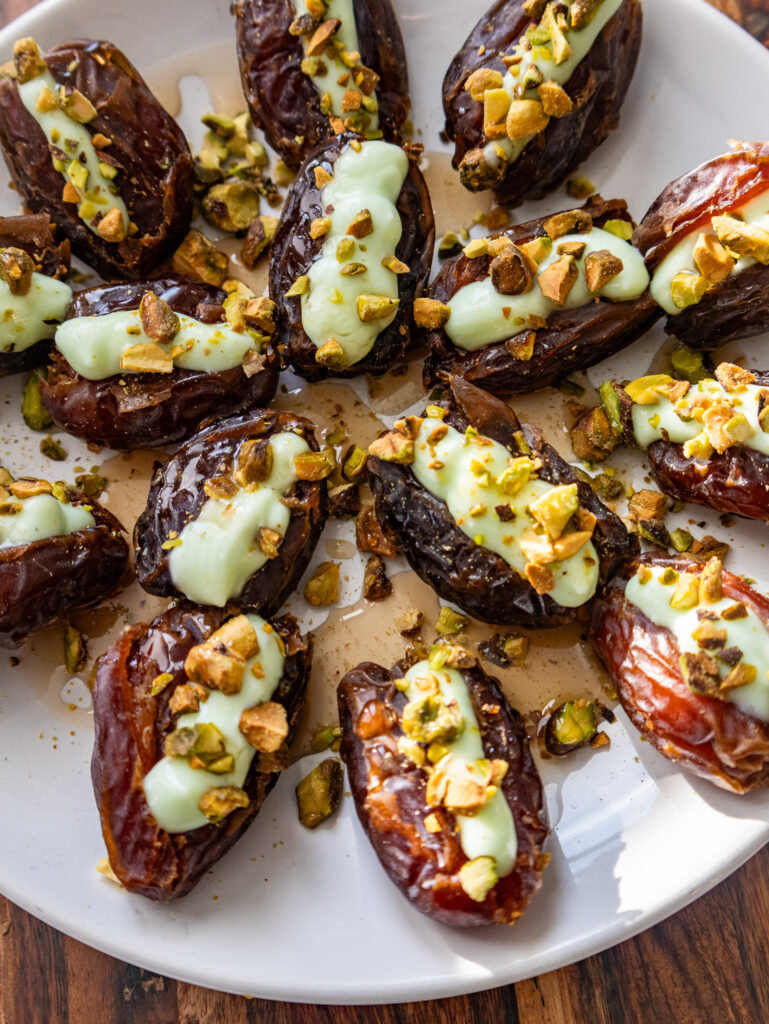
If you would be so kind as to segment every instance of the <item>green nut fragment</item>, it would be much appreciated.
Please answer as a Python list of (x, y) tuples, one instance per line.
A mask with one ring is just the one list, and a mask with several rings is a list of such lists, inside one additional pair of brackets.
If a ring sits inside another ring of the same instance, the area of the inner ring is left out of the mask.
[(702, 353), (682, 345), (675, 349), (671, 354), (670, 358), (671, 366), (676, 377), (687, 380), (693, 385), (710, 376), (704, 365), (704, 358)]
[(339, 805), (342, 795), (344, 774), (341, 762), (332, 758), (327, 758), (310, 771), (295, 787), (299, 822), (307, 828), (312, 830), (331, 816)]
[(601, 226), (603, 230), (623, 240), (628, 241), (631, 239), (633, 232), (633, 227), (630, 222), (622, 219), (610, 219)]
[[(402, 713), (402, 730), (412, 741), (428, 744), (436, 742), (443, 743), (453, 742), (462, 732), (465, 724), (461, 711), (456, 704), (447, 705), (439, 694), (420, 697), (406, 704)], [(437, 667), (438, 655), (430, 658), (430, 666), (435, 672), (444, 666), (451, 652), (451, 647), (440, 648), (440, 654), (443, 659), (443, 664)]]
[(92, 102), (84, 95), (79, 90), (75, 89), (71, 93), (63, 95), (60, 101), (62, 108), (67, 115), (74, 120), (82, 124), (87, 124), (96, 117), (97, 111)]
[(302, 275), (296, 279), (286, 292), (284, 298), (301, 296), (309, 292), (310, 288), (310, 278), (306, 275)]
[(47, 70), (47, 65), (41, 54), (39, 47), (35, 40), (29, 36), (15, 42), (13, 49), (13, 59), (18, 83), (22, 84), (38, 76)]
[(77, 160), (72, 160), (67, 168), (66, 174), (73, 186), (80, 192), (84, 192), (87, 186), (89, 176), (89, 172), (86, 166)]
[(496, 860), (490, 856), (480, 856), (466, 862), (459, 870), (458, 879), (463, 890), (475, 902), (483, 902), (489, 892), (497, 883), (498, 877)]
[(186, 278), (221, 287), (228, 275), (229, 258), (227, 254), (217, 249), (214, 244), (196, 229), (191, 229), (173, 255), (172, 266), (175, 272)]
[(584, 461), (593, 463), (605, 460), (620, 444), (620, 439), (615, 432), (607, 414), (602, 405), (587, 411), (577, 422), (570, 432), (570, 438), (575, 456)]
[(77, 487), (85, 493), (89, 498), (96, 499), (100, 496), (107, 486), (108, 482), (106, 478), (95, 472), (84, 474), (76, 476), (75, 481)]
[(438, 245), (438, 255), (441, 260), (458, 254), (462, 249), (462, 242), (458, 234), (452, 231), (447, 231), (440, 239)]
[(299, 480), (311, 481), (316, 482), (324, 479), (332, 473), (335, 467), (327, 453), (311, 451), (299, 454), (294, 457), (294, 469)]
[(340, 240), (337, 246), (336, 253), (336, 257), (339, 262), (344, 263), (352, 259), (355, 253), (356, 244), (352, 237), (345, 237)]
[(238, 808), (248, 808), (250, 801), (248, 796), (241, 787), (231, 786), (213, 787), (205, 792), (200, 798), (198, 807), (210, 823), (218, 823)]
[(236, 122), (231, 118), (215, 113), (206, 113), (201, 118), (201, 122), (220, 138), (225, 140), (230, 138), (236, 131)]
[(365, 475), (368, 458), (368, 452), (356, 445), (352, 445), (345, 454), (342, 461), (342, 473), (345, 479), (354, 482), (358, 480)]
[(68, 622), (64, 622), (64, 662), (66, 670), (71, 673), (76, 673), (82, 671), (87, 661), (88, 654), (86, 641), (80, 632)]
[(586, 199), (595, 192), (595, 186), (588, 178), (582, 175), (578, 175), (566, 181), (566, 190), (569, 195), (575, 198), (582, 199)]
[(319, 563), (310, 579), (306, 583), (304, 589), (304, 598), (314, 607), (326, 607), (337, 603), (339, 599), (339, 586), (340, 568), (338, 563), (327, 561)]
[(230, 181), (215, 185), (207, 192), (202, 203), (202, 211), (206, 219), (215, 227), (233, 233), (245, 232), (259, 215), (260, 197), (259, 192), (254, 185), (244, 181)]
[(32, 284), (32, 276), (35, 270), (35, 264), (31, 257), (23, 250), (13, 247), (0, 249), (0, 278), (6, 283), (11, 294), (16, 296), (28, 294)]
[(493, 663), (501, 667), (507, 667), (512, 664), (522, 668), (528, 654), (529, 644), (529, 638), (516, 633), (512, 633), (504, 635), (497, 633), (489, 640), (481, 642), (478, 646), (479, 653)]
[(153, 697), (164, 691), (174, 678), (172, 673), (164, 672), (166, 673), (161, 673), (154, 677), (151, 684), (150, 693)]
[(579, 507), (577, 484), (569, 484), (556, 486), (546, 492), (529, 504), (528, 510), (534, 518), (545, 530), (551, 539), (556, 540), (561, 536), (571, 516), (575, 514)]
[(671, 282), (671, 298), (677, 308), (684, 309), (699, 303), (709, 286), (707, 279), (702, 276), (687, 272), (680, 272), (675, 275)]
[(469, 619), (465, 616), (455, 611), (447, 606), (442, 606), (435, 626), (436, 632), (440, 635), (452, 635), (460, 632), (469, 624)]
[(278, 222), (276, 217), (261, 215), (250, 224), (241, 252), (241, 258), (245, 266), (249, 269), (253, 269), (259, 257), (265, 253), (274, 240)]
[(64, 461), (67, 455), (66, 451), (59, 441), (49, 435), (40, 441), (40, 451), (46, 457), (54, 461)]
[(596, 701), (577, 700), (567, 702), (561, 705), (549, 716), (545, 731), (545, 747), (551, 754), (562, 756), (585, 745), (592, 740), (597, 730)]
[(324, 751), (336, 744), (341, 739), (341, 728), (338, 726), (328, 726), (316, 732), (311, 741), (311, 747), (314, 752), (319, 753)]
[(45, 376), (42, 369), (38, 368), (31, 373), (24, 387), (22, 397), (21, 410), (24, 421), (29, 428), (35, 430), (46, 430), (53, 425), (53, 421), (47, 412), (42, 402), (40, 391), (40, 385)]
[(357, 304), (358, 316), (362, 322), (367, 323), (380, 319), (392, 317), (395, 313), (399, 305), (399, 299), (381, 295), (363, 294), (358, 296)]

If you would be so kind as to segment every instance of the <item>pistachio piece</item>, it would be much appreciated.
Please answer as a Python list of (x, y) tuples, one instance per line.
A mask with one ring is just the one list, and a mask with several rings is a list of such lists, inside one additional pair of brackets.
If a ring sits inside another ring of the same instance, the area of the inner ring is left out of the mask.
[(490, 890), (497, 884), (498, 878), (496, 860), (491, 856), (480, 856), (466, 862), (458, 871), (458, 880), (463, 890), (473, 901), (481, 903), (485, 900)]
[(86, 124), (95, 118), (97, 114), (97, 110), (90, 100), (78, 90), (74, 89), (72, 92), (64, 94), (60, 100), (61, 107), (68, 116), (79, 123)]
[[(200, 709), (200, 693), (206, 693), (205, 688), (198, 685), (189, 683), (178, 685), (169, 699), (169, 708), (174, 715), (196, 712)], [(168, 682), (173, 678), (170, 673), (164, 673), (170, 677), (161, 689), (165, 689)]]
[(548, 718), (545, 730), (545, 745), (548, 752), (557, 756), (563, 756), (583, 746), (592, 740), (597, 730), (596, 704), (594, 701), (578, 700), (566, 702), (558, 707)]
[(53, 461), (63, 461), (67, 458), (67, 453), (62, 444), (51, 435), (49, 435), (40, 441), (40, 450), (43, 455)]
[(414, 321), (417, 327), (430, 330), (438, 329), (447, 323), (451, 314), (451, 307), (437, 300), (428, 298), (417, 298), (414, 302), (413, 311)]
[(202, 211), (206, 219), (216, 228), (233, 233), (246, 232), (259, 213), (260, 196), (255, 186), (246, 181), (234, 180), (212, 186), (202, 200)]
[(621, 273), (624, 267), (622, 260), (606, 249), (591, 252), (585, 258), (585, 272), (588, 289), (593, 293), (597, 292), (613, 279)]
[(695, 245), (693, 255), (695, 264), (701, 275), (711, 284), (717, 284), (726, 279), (736, 264), (736, 260), (718, 240), (714, 235), (704, 233), (699, 235)]
[(357, 309), (359, 318), (362, 322), (367, 323), (380, 319), (392, 317), (395, 313), (399, 305), (399, 299), (382, 295), (370, 294), (360, 294), (357, 300)]
[(143, 330), (145, 334), (158, 344), (162, 344), (170, 342), (178, 332), (180, 327), (179, 317), (171, 308), (167, 302), (153, 292), (147, 291), (142, 297), (139, 307), (139, 312)]
[(239, 721), (239, 729), (250, 745), (262, 753), (274, 753), (278, 751), (288, 736), (289, 728), (286, 710), (282, 704), (272, 701), (268, 701), (243, 711)]
[(400, 274), (408, 273), (410, 269), (407, 264), (406, 264), (393, 255), (389, 254), (382, 258), (381, 263), (384, 267), (397, 275)]
[(469, 623), (469, 618), (447, 606), (442, 606), (435, 627), (437, 633), (442, 636), (453, 635), (458, 633), (465, 629)]
[(484, 109), (483, 116), (484, 131), (488, 139), (503, 138), (507, 136), (506, 120), (511, 101), (510, 95), (504, 87), (489, 89), (484, 93), (483, 98)]
[(39, 495), (52, 493), (53, 487), (48, 481), (31, 478), (20, 478), (11, 482), (8, 489), (13, 496), (22, 499), (30, 498)]
[(580, 242), (573, 241), (569, 242), (558, 243), (556, 250), (559, 255), (568, 255), (572, 256), (577, 260), (581, 259), (584, 254), (586, 247), (586, 243)]
[(632, 238), (633, 230), (633, 226), (628, 220), (619, 219), (611, 219), (603, 223), (602, 228), (605, 231), (623, 240), (628, 241)]
[(87, 644), (82, 634), (70, 622), (64, 622), (64, 662), (66, 670), (71, 673), (76, 673), (82, 671), (86, 664), (88, 656)]
[(134, 345), (123, 351), (120, 357), (120, 369), (128, 372), (147, 373), (171, 373), (174, 368), (173, 358), (168, 352), (155, 343)]
[(333, 488), (328, 492), (329, 504), (329, 516), (338, 519), (344, 519), (356, 517), (360, 511), (361, 507), (360, 491), (356, 483), (346, 483)]
[(535, 135), (544, 130), (547, 126), (550, 119), (539, 99), (516, 99), (511, 102), (506, 120), (506, 130), (508, 138), (513, 141)]
[(216, 644), (211, 636), (209, 640), (192, 647), (187, 655), (184, 667), (189, 680), (218, 690), (227, 695), (240, 693), (245, 667), (245, 658), (235, 651), (228, 651), (223, 643)]
[(227, 254), (217, 249), (214, 244), (196, 229), (191, 229), (172, 256), (172, 267), (175, 272), (187, 278), (220, 287), (227, 276), (229, 260)]
[(525, 243), (520, 244), (518, 248), (536, 265), (540, 264), (550, 253), (552, 249), (552, 241), (548, 236), (544, 235), (535, 238)]
[(706, 603), (715, 603), (721, 600), (723, 595), (722, 582), (722, 565), (720, 561), (717, 557), (711, 557), (700, 574), (700, 589), (701, 599)]
[(278, 221), (276, 217), (260, 215), (253, 220), (249, 226), (241, 252), (241, 258), (245, 266), (249, 269), (253, 269), (260, 256), (266, 252), (274, 239), (277, 228)]
[(467, 78), (464, 85), (465, 91), (469, 92), (472, 99), (479, 102), (483, 101), (486, 91), (501, 88), (503, 84), (503, 76), (499, 70), (488, 68), (479, 68), (470, 74)]
[(327, 216), (325, 217), (317, 218), (312, 221), (310, 227), (310, 236), (313, 240), (319, 238), (327, 234), (331, 227), (331, 218)]
[(572, 448), (576, 457), (586, 462), (599, 462), (604, 460), (618, 447), (620, 440), (615, 433), (604, 409), (600, 406), (587, 411), (577, 422), (570, 432)]
[(268, 479), (272, 471), (274, 458), (272, 447), (268, 439), (257, 440), (251, 439), (243, 442), (238, 450), (237, 465), (234, 475), (235, 482), (242, 487), (262, 483)]
[(582, 29), (589, 24), (598, 8), (601, 4), (603, 0), (574, 0), (569, 11), (571, 27), (576, 30)]
[(339, 804), (342, 794), (344, 773), (341, 763), (336, 759), (328, 758), (315, 767), (295, 787), (299, 820), (302, 825), (310, 829), (314, 828), (332, 815)]
[(306, 57), (317, 57), (322, 55), (327, 46), (331, 41), (341, 25), (340, 19), (336, 18), (330, 18), (323, 22), (313, 33), (305, 48)]
[(373, 232), (373, 224), (371, 212), (365, 208), (357, 213), (346, 229), (346, 235), (352, 236), (358, 240), (365, 237)]
[(97, 225), (97, 232), (105, 241), (118, 243), (124, 241), (126, 234), (122, 211), (117, 206), (113, 206), (99, 221)]
[(571, 289), (577, 281), (579, 273), (575, 259), (570, 256), (561, 256), (551, 264), (541, 273), (537, 277), (538, 284), (544, 296), (558, 306), (563, 306)]
[(716, 378), (725, 390), (731, 391), (740, 389), (755, 382), (755, 374), (735, 364), (723, 362), (716, 367), (715, 374)]
[(471, 191), (478, 191), (493, 188), (500, 184), (504, 176), (507, 164), (503, 158), (491, 165), (487, 160), (483, 148), (477, 148), (467, 152), (463, 157), (459, 167), (460, 181), (464, 187)]
[(398, 550), (392, 532), (388, 527), (381, 524), (376, 513), (375, 506), (373, 501), (362, 506), (356, 521), (356, 545), (360, 552), (378, 554), (385, 558), (393, 558), (398, 556)]
[(229, 499), (235, 496), (238, 492), (238, 487), (234, 481), (228, 476), (218, 476), (204, 480), (203, 490), (206, 496), (215, 499)]
[(334, 466), (325, 453), (312, 451), (299, 454), (294, 457), (294, 464), (295, 472), (299, 480), (316, 482), (324, 479), (333, 472)]
[(25, 295), (29, 292), (35, 267), (34, 261), (24, 250), (13, 247), (0, 249), (0, 277), (8, 286), (10, 293), (17, 296)]
[(200, 798), (198, 807), (210, 823), (218, 823), (238, 808), (247, 808), (250, 803), (249, 797), (242, 788), (230, 785), (222, 787), (213, 787), (205, 792)]
[(680, 310), (699, 303), (709, 285), (708, 279), (703, 276), (684, 271), (673, 276), (671, 283), (671, 296), (673, 302)]
[(26, 382), (22, 394), (21, 411), (25, 424), (32, 430), (45, 430), (52, 426), (53, 422), (43, 404), (40, 392), (40, 384), (43, 378), (44, 374), (42, 369), (36, 369), (31, 373)]
[(769, 231), (753, 224), (748, 224), (733, 217), (725, 216), (714, 216), (711, 222), (720, 242), (729, 250), (739, 256), (749, 256), (764, 264), (769, 263)]
[(635, 522), (650, 520), (663, 520), (667, 512), (667, 498), (658, 491), (650, 489), (643, 489), (634, 493), (630, 499), (628, 507), (629, 517)]
[(26, 37), (15, 41), (13, 49), (13, 59), (18, 83), (23, 84), (38, 76), (47, 70), (47, 65), (41, 54), (39, 47), (34, 38)]
[(412, 463), (415, 457), (415, 446), (413, 440), (396, 431), (391, 431), (378, 438), (369, 445), (368, 453), (386, 462), (392, 462), (404, 465)]
[(538, 594), (545, 594), (552, 591), (555, 584), (555, 580), (552, 571), (543, 566), (530, 563), (525, 566), (525, 575), (527, 580)]
[(368, 457), (368, 453), (357, 445), (352, 445), (345, 454), (342, 461), (342, 473), (346, 480), (353, 481), (359, 480), (365, 475)]
[(325, 607), (337, 603), (339, 599), (339, 583), (340, 569), (338, 564), (330, 561), (326, 561), (319, 564), (310, 578), (306, 583), (304, 589), (304, 596), (308, 603), (315, 607)]
[(504, 635), (497, 633), (489, 640), (481, 642), (478, 646), (479, 653), (500, 667), (507, 667), (512, 664), (522, 668), (527, 656), (529, 647), (529, 639), (516, 633), (512, 633)]
[(560, 118), (570, 113), (573, 108), (573, 101), (561, 85), (549, 79), (538, 86), (537, 93), (542, 105), (545, 114), (551, 117)]
[(277, 531), (268, 527), (262, 527), (258, 528), (257, 537), (257, 542), (264, 555), (269, 559), (278, 558), (280, 546), (283, 540), (283, 536)]
[(363, 597), (370, 601), (382, 601), (391, 595), (393, 590), (392, 584), (387, 576), (384, 562), (379, 555), (374, 554), (370, 556), (366, 563), (363, 584)]
[(566, 181), (566, 191), (571, 197), (579, 199), (585, 199), (595, 192), (595, 187), (591, 180), (583, 175), (578, 175)]
[(583, 209), (576, 209), (556, 214), (544, 222), (544, 229), (549, 238), (554, 241), (566, 234), (577, 233), (588, 233), (592, 230), (593, 224), (591, 215)]
[(402, 714), (401, 726), (405, 734), (415, 742), (430, 744), (435, 742), (449, 743), (458, 737), (464, 727), (464, 718), (457, 704), (447, 704), (438, 693), (416, 698), (405, 705)]

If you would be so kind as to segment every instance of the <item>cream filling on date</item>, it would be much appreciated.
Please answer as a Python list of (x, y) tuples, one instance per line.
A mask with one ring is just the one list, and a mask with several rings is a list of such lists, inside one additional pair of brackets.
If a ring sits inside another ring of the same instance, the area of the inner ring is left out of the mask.
[[(520, 62), (511, 66), (503, 79), (503, 86), (512, 99), (538, 99), (536, 88), (527, 90), (520, 96), (515, 95), (516, 84), (523, 80), (529, 68), (537, 64), (546, 81), (553, 81), (564, 87), (580, 63), (588, 54), (605, 25), (621, 6), (622, 0), (605, 0), (598, 8), (589, 24), (578, 30), (569, 29), (567, 36), (568, 43), (571, 48), (571, 54), (561, 65), (554, 62), (551, 48), (540, 46), (527, 47), (525, 35), (513, 52), (522, 56)], [(506, 137), (491, 141), (484, 147), (484, 155), (487, 165), (497, 168), (502, 161), (508, 164), (514, 163), (535, 135), (530, 135), (514, 141)]]
[[(683, 308), (676, 305), (672, 296), (672, 283), (675, 276), (680, 273), (690, 273), (696, 277), (698, 273), (694, 258), (694, 248), (699, 237), (702, 233), (715, 237), (715, 233), (703, 225), (685, 236), (668, 254), (660, 263), (653, 274), (650, 289), (652, 297), (669, 315), (675, 316), (683, 312)], [(729, 213), (738, 214), (744, 222), (769, 231), (769, 189), (740, 208), (719, 210), (713, 215), (720, 215)], [(755, 257), (743, 256), (736, 263), (728, 276), (734, 276), (756, 263)]]
[[(579, 275), (562, 308), (544, 296), (536, 282), (528, 292), (518, 295), (505, 295), (495, 291), (490, 277), (466, 285), (458, 290), (448, 303), (451, 313), (444, 329), (453, 343), (464, 350), (473, 351), (517, 335), (531, 328), (530, 316), (546, 318), (559, 309), (582, 308), (598, 296), (614, 302), (630, 301), (639, 298), (649, 285), (649, 276), (640, 252), (628, 242), (600, 228), (594, 228), (588, 233), (566, 235), (558, 239), (537, 270), (541, 273), (559, 258), (557, 246), (565, 242), (575, 242), (586, 245), (585, 253), (577, 263)], [(590, 292), (586, 283), (584, 261), (586, 255), (597, 250), (607, 250), (622, 260), (623, 270), (595, 293)]]
[[(495, 441), (471, 431), (464, 434), (430, 416), (423, 421), (415, 442), (415, 458), (411, 468), (417, 480), (431, 494), (445, 502), (457, 526), (478, 544), (494, 552), (523, 577), (529, 560), (520, 546), (521, 538), (531, 533), (534, 521), (527, 510), (531, 503), (554, 489), (554, 485), (538, 478), (529, 479), (513, 497), (504, 487), (504, 474), (516, 461), (507, 449)], [(593, 542), (589, 541), (570, 557), (547, 565), (554, 578), (554, 584), (549, 596), (563, 607), (579, 607), (594, 595), (598, 583), (599, 561)], [(496, 511), (497, 506), (511, 506), (515, 515), (511, 521), (502, 521)], [(446, 427), (446, 434), (439, 440), (429, 440), (438, 425)]]
[(249, 577), (264, 566), (267, 559), (258, 542), (258, 530), (263, 527), (276, 531), (283, 537), (289, 524), (290, 510), (280, 501), (298, 480), (294, 464), (294, 456), (311, 451), (305, 439), (292, 432), (284, 432), (271, 437), (270, 444), (273, 460), (271, 473), (265, 481), (240, 490), (233, 498), (207, 498), (196, 517), (182, 529), (168, 556), (169, 571), (173, 585), (194, 603), (223, 607), (229, 600), (237, 598)]
[[(398, 299), (398, 276), (381, 263), (385, 256), (394, 254), (402, 236), (402, 222), (396, 203), (408, 171), (408, 159), (401, 147), (381, 141), (361, 141), (359, 152), (350, 145), (338, 157), (333, 168), (334, 179), (321, 192), (322, 213), (331, 218), (331, 225), (319, 256), (307, 271), (311, 288), (301, 297), (302, 327), (318, 349), (333, 339), (341, 346), (348, 366), (357, 363), (371, 351), (379, 333), (391, 323), (396, 314), (366, 322), (361, 321), (358, 310), (358, 297), (366, 294)], [(353, 220), (363, 209), (370, 211), (374, 231), (359, 240), (345, 232)], [(354, 253), (342, 264), (337, 257), (337, 247), (342, 240), (355, 242)], [(365, 265), (365, 272), (353, 275), (340, 273), (347, 262)]]
[(41, 340), (53, 338), (58, 325), (64, 317), (72, 292), (68, 284), (34, 271), (29, 291), (23, 295), (14, 295), (5, 281), (0, 279), (0, 353), (21, 352)]
[[(432, 669), (429, 661), (425, 660), (418, 663), (407, 671), (405, 678), (409, 685), (405, 692), (409, 700), (418, 700), (426, 694), (417, 681), (426, 677), (436, 683), (444, 702), (458, 707), (464, 723), (459, 736), (450, 743), (445, 744), (447, 752), (434, 766), (434, 770), (457, 782), (467, 781), (482, 784), (484, 778), (476, 762), (486, 759), (479, 726), (467, 685), (460, 671), (450, 668)], [(496, 862), (498, 876), (508, 875), (514, 867), (517, 850), (517, 837), (512, 812), (500, 788), (475, 815), (455, 814), (462, 849), (469, 859), (485, 856), (493, 857)]]
[[(139, 309), (127, 311), (119, 311), (97, 316), (77, 317), (65, 321), (55, 332), (55, 345), (76, 372), (90, 380), (102, 380), (112, 376), (138, 372), (121, 366), (121, 358), (126, 351), (138, 345), (147, 344), (158, 345), (143, 331)], [(237, 331), (227, 323), (207, 324), (183, 314), (179, 314), (180, 329), (171, 341), (158, 346), (173, 356), (174, 367), (212, 373), (228, 370), (239, 366), (248, 350), (261, 348), (255, 331)]]
[[(186, 758), (166, 755), (157, 762), (144, 778), (143, 787), (150, 811), (160, 828), (170, 833), (181, 833), (209, 824), (208, 820), (199, 809), (199, 800), (210, 788), (230, 786), (242, 787), (256, 752), (239, 730), (239, 721), (243, 711), (271, 699), (283, 675), (284, 657), (274, 629), (259, 616), (253, 614), (246, 616), (257, 634), (260, 648), (257, 654), (246, 662), (241, 691), (229, 696), (217, 690), (209, 690), (208, 699), (201, 703), (199, 711), (180, 715), (175, 728), (184, 728), (206, 723), (213, 723), (224, 736), (227, 753), (234, 755), (235, 769), (227, 774), (212, 773), (203, 768), (192, 768)], [(258, 679), (251, 670), (258, 663), (264, 676)]]
[[(681, 652), (697, 653), (703, 651), (692, 634), (703, 623), (697, 614), (704, 609), (717, 615), (719, 619), (711, 624), (727, 633), (723, 649), (735, 648), (742, 652), (742, 661), (756, 668), (755, 681), (728, 691), (724, 698), (734, 703), (743, 711), (764, 721), (769, 721), (769, 635), (766, 627), (758, 615), (746, 605), (747, 616), (735, 619), (725, 619), (721, 617), (724, 610), (735, 606), (735, 600), (725, 596), (720, 600), (686, 609), (672, 607), (670, 602), (676, 587), (677, 579), (666, 585), (661, 580), (664, 570), (660, 567), (651, 567), (652, 578), (643, 584), (637, 573), (629, 582), (625, 594), (626, 598), (656, 625), (672, 631)], [(722, 679), (727, 676), (732, 666), (724, 662), (718, 662)], [(708, 650), (707, 653), (717, 659), (718, 650)]]
[(26, 109), (42, 130), (49, 144), (61, 152), (62, 156), (52, 155), (54, 165), (64, 180), (75, 189), (79, 198), (78, 215), (92, 232), (99, 235), (98, 220), (116, 206), (123, 220), (123, 235), (127, 234), (129, 226), (129, 213), (113, 180), (104, 171), (109, 165), (103, 162), (93, 143), (91, 135), (85, 126), (69, 116), (57, 105), (49, 110), (45, 101), (49, 93), (54, 100), (58, 100), (60, 87), (48, 70), (18, 86), (19, 96)]
[[(95, 526), (95, 519), (87, 507), (61, 502), (51, 494), (41, 494), (26, 498), (8, 497), (0, 503), (0, 548), (23, 545), (58, 536), (63, 536)], [(12, 514), (7, 511), (21, 508)]]

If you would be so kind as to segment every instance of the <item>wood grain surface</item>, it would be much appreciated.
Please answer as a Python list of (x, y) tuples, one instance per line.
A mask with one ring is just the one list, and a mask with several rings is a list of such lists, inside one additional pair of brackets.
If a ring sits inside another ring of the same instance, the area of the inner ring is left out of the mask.
[[(45, 925), (0, 896), (0, 1024), (312, 1024), (769, 1024), (769, 850), (767, 846), (734, 875), (671, 919), (602, 954), (526, 982), (473, 995), (434, 1002), (358, 1008), (306, 1006), (257, 1000), (217, 993), (154, 975), (95, 951)], [(769, 46), (769, 0), (707, 0), (760, 39)], [(0, 25), (4, 25), (34, 5), (35, 0), (0, 0)]]

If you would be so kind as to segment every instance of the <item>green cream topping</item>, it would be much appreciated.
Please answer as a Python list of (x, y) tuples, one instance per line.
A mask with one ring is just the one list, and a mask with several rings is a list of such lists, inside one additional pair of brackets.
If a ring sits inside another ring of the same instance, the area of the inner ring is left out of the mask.
[[(397, 312), (366, 322), (361, 321), (358, 309), (358, 298), (362, 295), (374, 295), (398, 300), (398, 276), (383, 265), (382, 258), (395, 253), (403, 232), (400, 214), (395, 205), (408, 171), (408, 158), (400, 147), (380, 141), (361, 141), (359, 152), (350, 145), (338, 157), (333, 167), (334, 179), (322, 190), (321, 204), (324, 215), (330, 216), (331, 224), (320, 254), (308, 271), (310, 287), (301, 299), (303, 329), (318, 349), (333, 339), (342, 347), (347, 366), (357, 363), (370, 352), (380, 332), (392, 322)], [(359, 239), (346, 233), (348, 227), (362, 210), (370, 211), (374, 231)], [(342, 273), (344, 266), (352, 263), (361, 264), (366, 268), (364, 272), (352, 275)], [(351, 249), (342, 262), (336, 257), (340, 241)]]
[[(80, 375), (90, 380), (101, 380), (115, 375), (136, 372), (121, 366), (121, 355), (137, 345), (158, 344), (143, 331), (139, 309), (109, 313), (98, 316), (78, 317), (65, 321), (55, 332), (55, 346)], [(249, 330), (236, 330), (227, 323), (206, 324), (186, 315), (178, 314), (180, 329), (171, 341), (158, 346), (173, 356), (174, 367), (213, 373), (231, 369), (240, 365), (247, 351), (260, 348), (258, 336)]]
[(29, 291), (23, 295), (14, 295), (5, 281), (0, 279), (0, 352), (5, 353), (23, 351), (39, 341), (53, 338), (58, 324), (63, 318), (72, 293), (68, 284), (34, 271)]
[[(415, 457), (411, 468), (416, 478), (427, 491), (445, 502), (458, 527), (478, 544), (497, 554), (523, 577), (533, 548), (548, 547), (547, 538), (529, 507), (539, 499), (556, 491), (556, 486), (538, 478), (530, 459), (513, 457), (504, 446), (471, 430), (464, 434), (431, 416), (422, 422), (415, 443)], [(565, 607), (579, 607), (594, 595), (598, 582), (599, 562), (593, 542), (589, 540), (573, 554), (563, 560), (544, 563), (553, 576), (553, 587), (548, 593), (553, 600)], [(513, 520), (503, 521), (497, 511), (498, 506), (511, 507), (514, 514)], [(446, 432), (440, 440), (430, 439), (438, 426), (438, 433)], [(571, 498), (570, 487), (565, 487), (558, 492)]]
[(26, 498), (9, 497), (0, 502), (0, 512), (21, 508), (13, 514), (0, 514), (0, 548), (32, 543), (53, 537), (66, 535), (95, 526), (94, 517), (84, 505), (74, 505), (60, 501), (51, 494), (41, 494)]
[(307, 442), (294, 432), (276, 434), (270, 441), (273, 459), (270, 475), (263, 483), (249, 485), (230, 498), (207, 498), (196, 518), (187, 524), (172, 544), (169, 555), (169, 569), (173, 585), (192, 602), (222, 607), (240, 594), (247, 580), (268, 561), (258, 542), (259, 528), (268, 528), (284, 536), (290, 519), (290, 511), (281, 500), (298, 479), (294, 464), (294, 456), (311, 451)]
[(718, 616), (710, 623), (718, 630), (727, 632), (721, 648), (706, 650), (718, 664), (720, 677), (725, 679), (733, 666), (718, 660), (719, 650), (738, 649), (742, 654), (741, 662), (756, 669), (755, 681), (730, 690), (723, 694), (724, 699), (735, 703), (741, 710), (764, 721), (769, 721), (769, 638), (766, 627), (758, 615), (746, 606), (747, 615), (734, 619), (722, 618), (722, 612), (735, 606), (735, 599), (724, 596), (716, 602), (701, 602), (690, 608), (675, 608), (670, 603), (681, 580), (686, 574), (669, 573), (670, 583), (662, 583), (664, 571), (661, 567), (652, 567), (650, 577), (644, 584), (637, 573), (629, 582), (625, 594), (626, 598), (656, 625), (670, 630), (674, 635), (680, 651), (696, 654), (703, 651), (693, 634), (704, 623), (698, 612), (705, 610)]
[[(177, 721), (177, 729), (205, 723), (213, 723), (223, 735), (227, 752), (235, 757), (235, 769), (225, 774), (210, 772), (204, 768), (192, 768), (185, 757), (165, 755), (144, 778), (143, 788), (151, 812), (160, 828), (171, 833), (185, 832), (209, 824), (208, 820), (199, 809), (199, 800), (210, 788), (230, 786), (242, 787), (256, 752), (238, 729), (242, 711), (270, 700), (282, 678), (284, 659), (275, 631), (259, 615), (247, 615), (257, 634), (260, 648), (257, 654), (246, 662), (241, 691), (229, 696), (217, 690), (209, 690), (208, 700), (201, 702), (199, 711), (180, 715)], [(257, 678), (251, 671), (258, 661), (264, 678)]]
[(49, 95), (58, 100), (60, 87), (48, 70), (17, 86), (22, 103), (44, 133), (49, 143), (61, 152), (61, 156), (52, 155), (53, 164), (63, 177), (77, 192), (80, 200), (78, 214), (91, 231), (98, 234), (98, 220), (116, 206), (123, 220), (123, 235), (128, 234), (129, 214), (112, 177), (106, 176), (113, 172), (104, 162), (93, 144), (91, 135), (85, 126), (72, 118), (56, 104), (51, 110), (38, 108), (47, 106), (43, 101)]
[[(593, 228), (589, 233), (568, 234), (557, 239), (549, 253), (538, 267), (538, 275), (560, 258), (556, 248), (563, 243), (574, 242), (586, 245), (584, 254), (577, 262), (579, 276), (570, 291), (563, 306), (559, 306), (543, 295), (536, 281), (528, 292), (517, 295), (504, 295), (495, 290), (490, 277), (459, 288), (448, 304), (452, 312), (444, 329), (453, 343), (469, 352), (502, 341), (531, 329), (530, 316), (545, 318), (559, 309), (579, 308), (599, 297), (618, 302), (637, 299), (649, 286), (649, 277), (642, 256), (630, 243), (600, 228)], [(606, 250), (622, 260), (623, 270), (596, 292), (589, 292), (586, 281), (584, 260), (591, 252)]]

